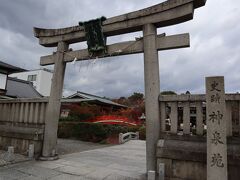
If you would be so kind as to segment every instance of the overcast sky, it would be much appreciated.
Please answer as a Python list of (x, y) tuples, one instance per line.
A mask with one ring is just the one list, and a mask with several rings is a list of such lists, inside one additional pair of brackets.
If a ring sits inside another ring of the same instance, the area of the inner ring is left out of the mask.
[[(192, 93), (204, 93), (205, 89), (205, 76), (220, 75), (225, 76), (225, 80), (226, 92), (235, 92), (240, 91), (240, 23), (240, 0), (208, 0), (206, 6), (195, 10), (194, 19), (189, 22), (165, 28), (158, 29), (159, 34), (164, 32), (168, 35), (183, 33), (190, 33), (191, 41), (191, 47), (183, 49), (163, 51), (159, 51), (160, 69), (160, 84), (161, 91), (166, 90), (172, 90), (182, 94), (188, 90)], [(27, 69), (35, 69), (40, 68), (39, 63), (40, 56), (51, 54), (54, 48), (47, 48), (40, 46), (32, 31), (33, 27), (52, 28), (58, 28), (78, 25), (78, 21), (83, 21), (103, 16), (110, 17), (137, 10), (162, 2), (164, 0), (53, 0), (0, 0), (0, 60)], [(101, 60), (94, 61), (79, 62), (74, 65), (70, 63), (67, 66), (64, 87), (64, 94), (66, 95), (78, 90), (102, 96), (113, 97), (128, 96), (134, 92), (144, 92), (143, 59), (143, 54), (135, 55), (114, 57)], [(108, 43), (120, 41), (134, 40), (137, 37), (142, 36), (141, 32), (108, 38)], [(76, 50), (86, 47), (86, 43), (72, 45), (71, 47)], [(50, 65), (45, 67), (52, 68)]]

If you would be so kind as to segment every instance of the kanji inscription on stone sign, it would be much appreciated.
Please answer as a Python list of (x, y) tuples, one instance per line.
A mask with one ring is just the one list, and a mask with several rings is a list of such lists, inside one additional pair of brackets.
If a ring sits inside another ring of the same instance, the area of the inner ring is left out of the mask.
[(227, 180), (227, 154), (226, 131), (226, 109), (225, 98), (224, 81), (224, 77), (206, 77), (206, 93), (207, 127), (207, 180)]
[(217, 122), (219, 126), (223, 117), (223, 115), (219, 110), (216, 112), (212, 112), (209, 116), (209, 121), (213, 121), (211, 122), (213, 123)]
[(221, 103), (220, 102), (220, 96), (217, 92), (216, 95), (212, 95), (211, 98), (211, 102)]
[(213, 138), (211, 139), (212, 143), (213, 144), (218, 145), (219, 144), (223, 144), (222, 140), (220, 139), (222, 139), (220, 133), (216, 131), (213, 133)]
[(220, 88), (219, 90), (218, 87), (219, 83), (215, 81), (214, 80), (211, 84), (211, 90), (209, 91), (216, 91), (221, 92)]
[(220, 167), (220, 168), (224, 167), (224, 165), (222, 161), (222, 155), (221, 157), (220, 153), (216, 154), (213, 154), (211, 162), (211, 168), (213, 166)]

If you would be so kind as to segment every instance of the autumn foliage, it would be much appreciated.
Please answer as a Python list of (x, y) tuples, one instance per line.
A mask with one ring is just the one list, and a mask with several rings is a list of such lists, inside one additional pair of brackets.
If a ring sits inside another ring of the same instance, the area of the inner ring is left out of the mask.
[[(129, 124), (133, 123), (137, 124), (141, 124), (141, 120), (139, 120), (139, 118), (144, 112), (145, 111), (144, 106), (144, 101), (143, 94), (139, 93), (134, 93), (134, 94), (128, 97), (129, 98), (121, 97), (118, 99), (112, 100), (115, 102), (126, 106), (126, 108), (122, 108), (113, 110), (111, 107), (101, 106), (102, 105), (88, 104), (87, 102), (79, 104), (70, 104), (64, 105), (63, 104), (62, 109), (68, 109), (70, 110), (69, 117), (64, 119), (64, 121), (68, 120), (72, 121), (83, 122), (96, 122), (102, 120), (100, 119), (109, 120), (119, 119), (124, 122), (130, 122)], [(124, 123), (119, 122), (119, 125), (123, 125)], [(111, 123), (109, 124), (113, 124), (115, 123)]]

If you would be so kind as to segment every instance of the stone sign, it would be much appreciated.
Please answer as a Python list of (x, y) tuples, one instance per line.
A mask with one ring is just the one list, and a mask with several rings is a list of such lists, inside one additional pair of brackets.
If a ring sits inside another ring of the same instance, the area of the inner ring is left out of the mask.
[(227, 180), (227, 153), (226, 132), (227, 128), (226, 123), (227, 118), (226, 113), (225, 92), (224, 87), (224, 77), (206, 77), (206, 90), (207, 124), (207, 180)]

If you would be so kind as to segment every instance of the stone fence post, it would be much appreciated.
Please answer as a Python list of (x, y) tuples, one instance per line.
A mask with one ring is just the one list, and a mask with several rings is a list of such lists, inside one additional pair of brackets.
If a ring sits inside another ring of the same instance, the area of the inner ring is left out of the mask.
[(139, 132), (136, 132), (136, 140), (139, 140), (140, 138)]
[(123, 142), (123, 133), (120, 133), (119, 136), (119, 144), (122, 144)]

